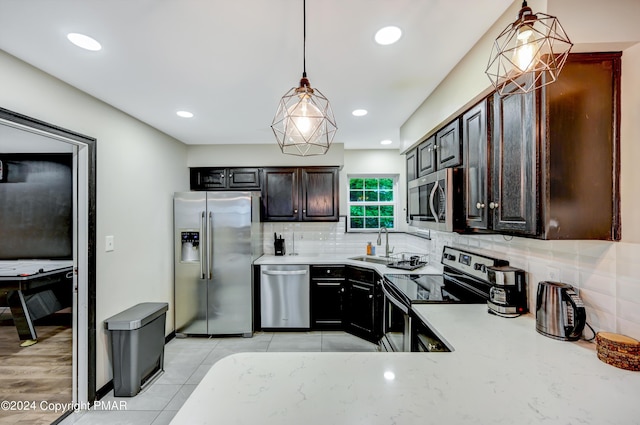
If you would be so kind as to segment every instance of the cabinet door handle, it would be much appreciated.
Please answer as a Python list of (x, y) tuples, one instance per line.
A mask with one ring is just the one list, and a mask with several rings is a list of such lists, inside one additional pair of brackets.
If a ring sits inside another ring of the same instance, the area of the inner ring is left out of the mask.
[(367, 297), (370, 299), (374, 298), (373, 297), (373, 295), (371, 294)]
[(438, 145), (434, 144), (433, 150), (436, 151), (438, 149)]
[(296, 209), (294, 209), (294, 214), (297, 214), (298, 212), (298, 210)]
[(340, 286), (343, 284), (340, 282), (316, 282), (317, 286), (332, 287)]
[(220, 176), (221, 179), (224, 179), (225, 178), (225, 174), (223, 173), (221, 173)]
[(476, 208), (479, 209), (485, 208), (485, 204), (483, 203), (478, 202), (476, 205)]
[(500, 205), (496, 202), (492, 202), (489, 204), (489, 208), (492, 209), (497, 209), (499, 206)]

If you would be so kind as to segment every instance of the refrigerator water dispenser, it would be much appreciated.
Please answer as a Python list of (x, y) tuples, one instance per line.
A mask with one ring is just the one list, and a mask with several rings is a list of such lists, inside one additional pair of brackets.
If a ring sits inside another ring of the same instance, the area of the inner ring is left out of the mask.
[(181, 231), (181, 262), (200, 262), (200, 231)]

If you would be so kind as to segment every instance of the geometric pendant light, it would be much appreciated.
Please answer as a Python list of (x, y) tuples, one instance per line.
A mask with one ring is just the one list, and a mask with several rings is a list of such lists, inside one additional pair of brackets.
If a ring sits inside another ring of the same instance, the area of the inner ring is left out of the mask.
[(534, 15), (524, 0), (516, 21), (506, 27), (494, 41), (486, 73), (499, 94), (526, 93), (556, 81), (573, 45), (556, 17), (540, 13)]
[(291, 89), (280, 99), (271, 127), (283, 153), (300, 156), (322, 155), (328, 151), (337, 130), (334, 116), (328, 99), (317, 89), (311, 88), (306, 72), (306, 0), (303, 1), (303, 72), (299, 86)]

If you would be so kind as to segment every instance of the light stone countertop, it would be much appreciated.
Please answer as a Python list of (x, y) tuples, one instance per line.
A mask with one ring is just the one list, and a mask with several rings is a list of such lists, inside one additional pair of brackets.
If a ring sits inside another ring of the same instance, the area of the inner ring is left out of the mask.
[(426, 304), (415, 307), (416, 313), (436, 329), (455, 350), (450, 353), (246, 353), (229, 356), (214, 364), (173, 420), (172, 424), (210, 424), (269, 425), (273, 424), (330, 425), (478, 424), (562, 424), (625, 425), (640, 424), (640, 374), (615, 368), (598, 361), (593, 343), (556, 341), (535, 332), (535, 318), (530, 314), (514, 319), (507, 319), (488, 314), (485, 305)]
[[(254, 261), (254, 265), (271, 265), (275, 264), (282, 265), (301, 265), (305, 264), (312, 265), (325, 265), (336, 264), (353, 265), (367, 268), (374, 269), (381, 275), (388, 274), (442, 274), (442, 265), (429, 263), (423, 267), (410, 271), (388, 267), (383, 264), (353, 260), (354, 257), (368, 257), (365, 255), (357, 253), (352, 254), (329, 254), (307, 255), (309, 254), (291, 256), (293, 255), (278, 256), (272, 255), (264, 255)], [(375, 259), (382, 259), (385, 257), (375, 256), (369, 256)]]

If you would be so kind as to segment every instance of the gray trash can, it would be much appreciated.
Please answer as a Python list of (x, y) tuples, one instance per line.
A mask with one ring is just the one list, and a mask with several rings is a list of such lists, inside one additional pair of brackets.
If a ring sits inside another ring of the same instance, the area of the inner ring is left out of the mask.
[(130, 308), (105, 320), (105, 328), (110, 331), (113, 369), (113, 375), (114, 395), (118, 397), (133, 397), (140, 391), (142, 384), (158, 372), (163, 370), (165, 337), (165, 321), (169, 303), (141, 303)]

